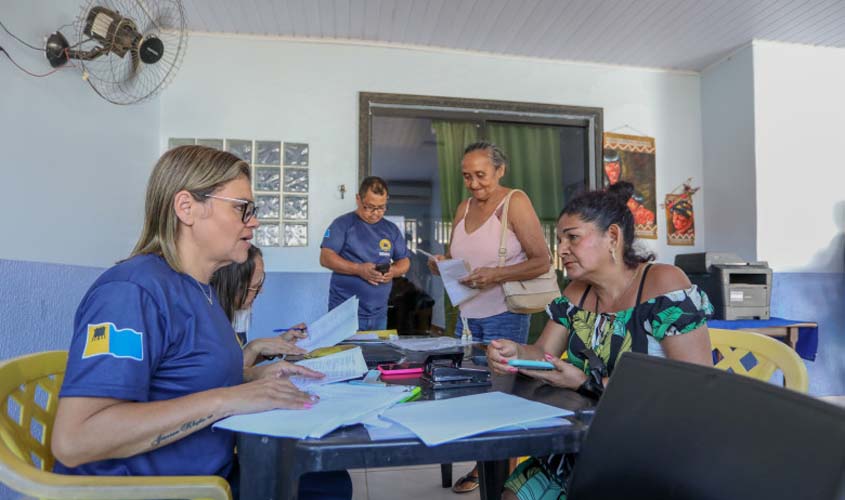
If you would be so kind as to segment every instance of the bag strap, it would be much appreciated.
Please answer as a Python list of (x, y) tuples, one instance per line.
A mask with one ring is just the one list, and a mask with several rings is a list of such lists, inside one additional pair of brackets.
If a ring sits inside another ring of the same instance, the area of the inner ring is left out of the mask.
[(511, 196), (516, 192), (521, 192), (525, 194), (522, 190), (516, 189), (512, 189), (505, 197), (501, 222), (500, 243), (498, 253), (498, 267), (503, 267), (506, 259), (506, 237), (508, 214), (509, 204)]

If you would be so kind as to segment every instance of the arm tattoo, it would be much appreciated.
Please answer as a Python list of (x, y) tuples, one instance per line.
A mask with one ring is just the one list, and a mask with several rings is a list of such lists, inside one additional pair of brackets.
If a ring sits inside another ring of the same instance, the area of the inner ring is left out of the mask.
[(151, 443), (151, 447), (155, 448), (163, 444), (166, 444), (174, 438), (192, 430), (199, 426), (203, 423), (213, 418), (213, 415), (209, 415), (195, 420), (190, 420), (184, 423), (177, 429), (171, 432), (159, 434)]

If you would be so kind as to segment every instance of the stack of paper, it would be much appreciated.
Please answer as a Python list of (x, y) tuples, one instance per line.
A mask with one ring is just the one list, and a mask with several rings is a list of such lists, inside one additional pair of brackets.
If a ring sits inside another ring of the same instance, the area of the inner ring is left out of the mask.
[(358, 298), (353, 296), (317, 320), (307, 325), (308, 331), (308, 337), (297, 342), (297, 346), (309, 352), (319, 348), (333, 346), (355, 334), (358, 329)]
[(439, 337), (421, 338), (416, 338), (396, 339), (389, 341), (390, 344), (404, 350), (419, 351), (431, 351), (462, 346), (463, 344), (459, 338), (440, 336)]
[(356, 346), (351, 349), (347, 349), (337, 353), (317, 358), (301, 360), (295, 364), (321, 372), (327, 376), (321, 379), (314, 379), (302, 377), (291, 377), (291, 381), (302, 390), (307, 390), (312, 387), (362, 377), (368, 370), (367, 366), (360, 347)]
[(309, 410), (276, 410), (230, 417), (215, 423), (213, 427), (239, 432), (279, 437), (304, 438), (319, 438), (339, 427), (358, 423), (375, 412), (385, 409), (407, 397), (407, 386), (362, 386), (346, 384), (332, 384), (314, 387), (311, 391), (320, 396), (320, 401)]
[[(416, 434), (403, 426), (394, 422), (385, 421), (380, 419), (379, 421), (369, 420), (364, 420), (363, 422), (370, 436), (371, 440), (376, 441), (395, 439), (417, 438)], [(523, 424), (501, 427), (490, 432), (502, 432), (520, 430), (536, 429), (571, 425), (571, 423), (563, 417), (553, 417)], [(421, 402), (407, 403), (410, 405), (420, 404)]]
[(571, 415), (571, 411), (532, 401), (517, 396), (496, 392), (490, 392), (443, 400), (418, 402), (414, 404), (405, 404), (388, 409), (382, 414), (382, 418), (398, 423), (416, 434), (426, 445), (431, 446), (509, 426), (520, 425), (550, 418)]

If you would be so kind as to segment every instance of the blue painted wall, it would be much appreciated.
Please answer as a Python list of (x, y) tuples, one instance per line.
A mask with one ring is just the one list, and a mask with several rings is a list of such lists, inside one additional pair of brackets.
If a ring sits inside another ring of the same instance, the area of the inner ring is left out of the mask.
[[(4, 260), (0, 259), (0, 360), (31, 352), (55, 349), (68, 349), (75, 309), (84, 294), (103, 268)], [(845, 391), (845, 333), (845, 273), (776, 273), (773, 278), (772, 315), (791, 319), (819, 322), (819, 347), (816, 362), (806, 362), (810, 377), (810, 393), (816, 395), (843, 395)], [(270, 336), (274, 328), (285, 327), (303, 321), (313, 321), (326, 312), (330, 273), (271, 272), (267, 274), (264, 289), (255, 302), (251, 338)]]

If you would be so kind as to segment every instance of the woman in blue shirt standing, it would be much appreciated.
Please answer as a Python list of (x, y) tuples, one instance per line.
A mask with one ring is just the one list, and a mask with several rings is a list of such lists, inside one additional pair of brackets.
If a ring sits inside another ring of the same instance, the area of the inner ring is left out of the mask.
[[(184, 146), (167, 151), (157, 163), (148, 182), (143, 231), (130, 257), (103, 273), (84, 296), (77, 311), (65, 378), (60, 395), (51, 446), (57, 461), (55, 472), (86, 475), (218, 475), (229, 478), (233, 469), (234, 435), (224, 431), (211, 432), (211, 424), (226, 416), (280, 408), (307, 409), (317, 402), (289, 382), (289, 375), (321, 376), (316, 372), (281, 361), (256, 380), (244, 380), (242, 354), (230, 324), (209, 282), (214, 271), (225, 265), (246, 260), (256, 222), (249, 165), (229, 153), (198, 146)], [(325, 482), (332, 492), (315, 492), (315, 496), (349, 498), (352, 489), (345, 471)], [(303, 477), (303, 497), (307, 497), (310, 484)]]

